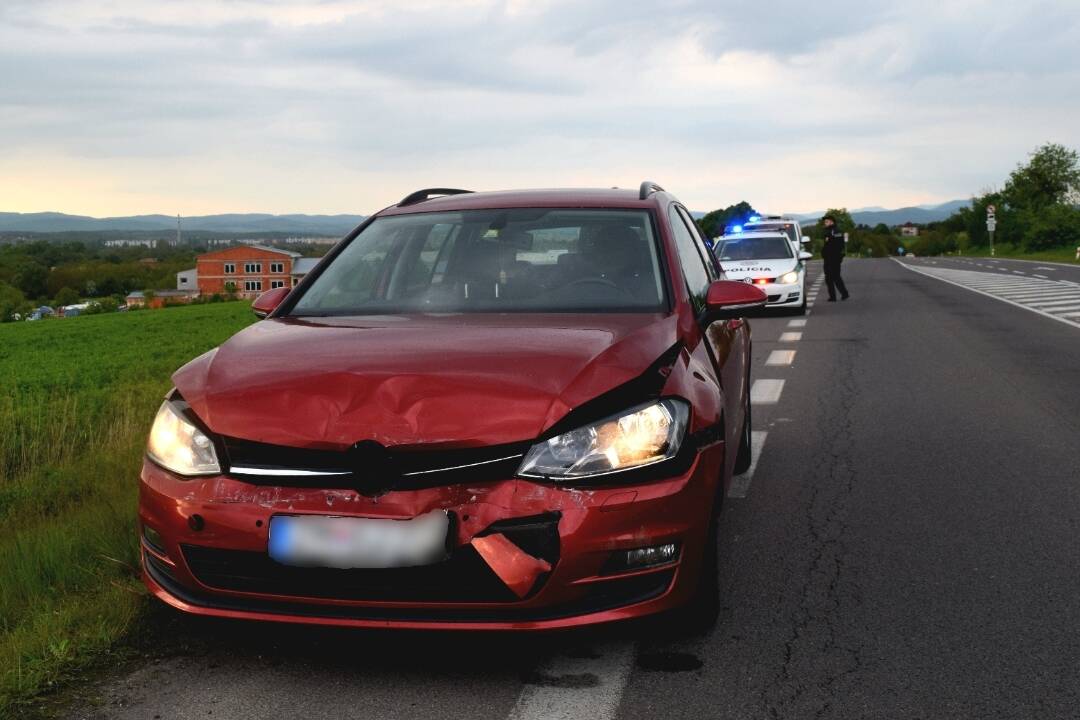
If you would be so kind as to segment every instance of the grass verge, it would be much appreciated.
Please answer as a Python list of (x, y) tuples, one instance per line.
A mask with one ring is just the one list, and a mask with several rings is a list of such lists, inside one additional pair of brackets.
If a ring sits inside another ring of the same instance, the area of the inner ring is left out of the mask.
[(126, 314), (103, 315), (0, 326), (0, 521), (6, 531), (0, 536), (0, 717), (22, 717), (31, 712), (36, 697), (60, 684), (72, 672), (98, 662), (144, 610), (147, 598), (138, 580), (138, 556), (135, 529), (138, 473), (145, 437), (155, 409), (170, 386), (170, 374), (184, 362), (217, 345), (254, 320), (246, 303), (226, 303)]
[[(1035, 252), (1025, 252), (1016, 246), (1005, 244), (997, 244), (995, 248), (995, 253), (994, 257), (998, 258), (1056, 262), (1080, 266), (1080, 261), (1076, 261), (1076, 251), (1072, 248), (1057, 248), (1050, 250)], [(963, 253), (965, 257), (990, 257), (989, 248), (971, 248)]]

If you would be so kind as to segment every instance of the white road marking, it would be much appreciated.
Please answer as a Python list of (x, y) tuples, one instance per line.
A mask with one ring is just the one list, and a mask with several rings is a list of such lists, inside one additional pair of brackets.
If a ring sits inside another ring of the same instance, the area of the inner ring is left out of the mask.
[(788, 327), (805, 327), (807, 323), (806, 319), (793, 319), (788, 322)]
[(727, 497), (732, 498), (745, 498), (748, 492), (768, 433), (764, 431), (751, 431), (751, 448), (752, 458), (750, 466), (744, 474), (734, 476), (728, 490)]
[(1022, 275), (1026, 275), (1027, 274), (1022, 271), (1016, 270), (1012, 270), (1012, 272), (1018, 274)]
[(778, 403), (786, 380), (778, 379), (758, 379), (753, 382), (751, 389), (751, 404), (755, 405), (766, 404), (774, 404)]
[(1080, 312), (1071, 312), (1067, 313), (1065, 313), (1061, 316), (1068, 318), (1080, 318)]
[(1033, 274), (1033, 277), (1041, 279), (1048, 279), (1048, 277), (1043, 275), (1035, 274)]
[(780, 335), (779, 342), (797, 342), (801, 340), (802, 334), (801, 332), (785, 332)]
[(796, 354), (795, 350), (773, 350), (767, 358), (765, 366), (786, 366), (791, 365)]
[(1063, 308), (1059, 306), (1041, 307), (1038, 301), (1048, 302), (1047, 298), (1051, 296), (1061, 296), (1063, 292), (1071, 296), (1069, 288), (1062, 287), (1073, 283), (1032, 278), (1025, 280), (1029, 292), (1017, 291), (1015, 281), (997, 282), (993, 279), (1002, 277), (978, 271), (943, 269), (930, 270), (916, 267), (897, 261), (909, 270), (1009, 304), (1075, 327), (1080, 327), (1080, 323), (1073, 318), (1078, 317), (1070, 312), (1062, 312)]
[(614, 720), (634, 662), (636, 648), (630, 642), (597, 647), (600, 656), (595, 658), (595, 653), (582, 653), (582, 657), (558, 656), (547, 661), (534, 671), (537, 682), (526, 684), (509, 716), (508, 720), (574, 720), (584, 717), (594, 720)]

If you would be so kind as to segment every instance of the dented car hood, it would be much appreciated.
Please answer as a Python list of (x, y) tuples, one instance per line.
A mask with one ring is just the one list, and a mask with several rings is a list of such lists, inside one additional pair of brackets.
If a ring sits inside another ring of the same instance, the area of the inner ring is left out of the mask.
[(533, 439), (580, 404), (641, 375), (678, 338), (675, 315), (611, 314), (398, 316), (335, 318), (289, 318), (264, 320), (242, 331), (221, 346), (193, 360), (172, 376), (176, 388), (210, 429), (219, 434), (261, 442), (311, 448), (344, 449), (361, 440), (374, 440), (386, 446), (423, 446), (429, 448), (475, 447)]

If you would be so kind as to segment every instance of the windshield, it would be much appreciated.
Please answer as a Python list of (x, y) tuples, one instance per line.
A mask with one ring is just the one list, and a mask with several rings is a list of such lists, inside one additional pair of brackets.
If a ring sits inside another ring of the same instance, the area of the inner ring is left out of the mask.
[(307, 289), (289, 314), (300, 316), (458, 312), (653, 312), (665, 309), (664, 285), (649, 213), (629, 210), (510, 209), (418, 214), (378, 218), (353, 239)]
[(786, 221), (759, 221), (761, 222), (750, 223), (745, 226), (745, 231), (776, 231), (784, 233), (792, 243), (799, 243), (801, 239), (798, 236), (798, 231), (794, 223)]
[(783, 237), (778, 236), (770, 237), (754, 237), (742, 236), (723, 240), (717, 248), (716, 255), (720, 261), (754, 260), (763, 259), (784, 259), (793, 257), (790, 243)]

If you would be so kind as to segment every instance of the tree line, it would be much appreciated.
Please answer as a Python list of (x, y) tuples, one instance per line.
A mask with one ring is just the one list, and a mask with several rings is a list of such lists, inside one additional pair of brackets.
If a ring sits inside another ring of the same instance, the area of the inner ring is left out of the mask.
[[(986, 225), (987, 207), (995, 205), (997, 222), (995, 245), (1005, 245), (1027, 253), (1080, 246), (1080, 155), (1074, 150), (1059, 144), (1047, 143), (1032, 152), (1027, 162), (1019, 163), (1000, 190), (987, 190), (972, 199), (971, 205), (963, 207), (944, 220), (920, 226), (920, 235), (905, 243), (898, 235), (898, 228), (880, 223), (873, 227), (857, 224), (845, 208), (831, 208), (824, 213), (835, 217), (840, 231), (848, 233), (847, 251), (849, 255), (882, 257), (897, 254), (902, 246), (921, 256), (988, 248), (990, 240)], [(758, 213), (749, 202), (742, 202), (709, 212), (697, 221), (702, 232), (710, 238), (721, 234), (728, 224), (741, 222)], [(822, 220), (815, 224), (803, 225), (803, 232), (812, 238), (810, 249), (819, 255), (824, 229)]]

